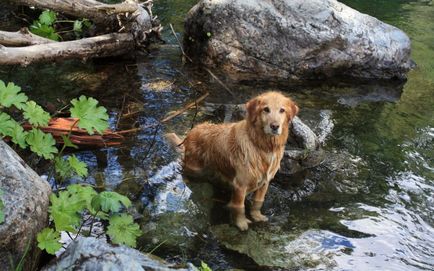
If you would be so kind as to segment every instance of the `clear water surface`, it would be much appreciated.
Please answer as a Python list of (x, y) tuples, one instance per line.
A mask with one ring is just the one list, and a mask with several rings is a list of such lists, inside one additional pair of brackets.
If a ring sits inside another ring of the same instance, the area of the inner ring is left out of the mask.
[[(189, 0), (155, 1), (155, 11), (165, 28), (163, 36), (167, 43), (134, 60), (108, 60), (83, 63), (74, 60), (59, 64), (33, 65), (29, 67), (0, 67), (0, 79), (20, 84), (26, 93), (41, 104), (59, 108), (71, 98), (84, 94), (95, 97), (111, 111), (111, 126), (123, 129), (142, 127), (141, 131), (129, 137), (122, 147), (80, 151), (79, 156), (90, 164), (90, 176), (83, 180), (75, 179), (70, 182), (87, 182), (101, 189), (117, 190), (133, 199), (144, 233), (139, 246), (145, 253), (154, 250), (155, 254), (170, 261), (199, 263), (203, 260), (216, 270), (238, 268), (251, 270), (322, 269), (347, 270), (434, 270), (434, 38), (434, 6), (432, 1), (368, 0), (341, 1), (352, 7), (402, 29), (412, 38), (412, 56), (418, 67), (409, 73), (406, 84), (377, 83), (327, 83), (317, 86), (273, 86), (293, 96), (301, 108), (301, 118), (321, 135), (328, 155), (325, 164), (292, 177), (280, 179), (270, 188), (264, 211), (271, 219), (269, 223), (252, 227), (249, 234), (238, 233), (228, 226), (228, 214), (224, 206), (225, 194), (204, 184), (184, 184), (178, 170), (177, 156), (162, 138), (163, 132), (174, 131), (182, 135), (195, 123), (207, 117), (203, 112), (191, 110), (164, 124), (158, 122), (169, 112), (180, 108), (206, 91), (211, 92), (206, 103), (242, 103), (249, 97), (271, 87), (245, 84), (240, 85), (228, 84), (237, 94), (234, 99), (203, 71), (184, 65), (169, 26), (170, 22), (181, 36), (184, 16), (196, 1)], [(22, 23), (0, 11), (0, 28), (14, 29)], [(120, 113), (140, 111), (131, 117), (118, 119)], [(41, 174), (45, 171), (43, 164), (38, 164)]]

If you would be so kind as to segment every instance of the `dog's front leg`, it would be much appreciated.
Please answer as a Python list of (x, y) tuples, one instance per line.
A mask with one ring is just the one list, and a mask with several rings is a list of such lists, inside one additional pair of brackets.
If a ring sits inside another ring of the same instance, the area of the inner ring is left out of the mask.
[(233, 188), (231, 200), (228, 206), (230, 208), (232, 221), (241, 231), (244, 231), (248, 229), (248, 224), (252, 222), (246, 218), (245, 213), (245, 205), (244, 205), (246, 194), (246, 187), (239, 186), (235, 185)]
[(270, 181), (268, 181), (263, 184), (264, 185), (257, 190), (256, 189), (253, 199), (253, 203), (250, 211), (250, 215), (252, 219), (256, 222), (264, 222), (268, 221), (268, 218), (261, 213), (261, 209), (264, 201), (265, 196), (268, 190), (269, 182)]

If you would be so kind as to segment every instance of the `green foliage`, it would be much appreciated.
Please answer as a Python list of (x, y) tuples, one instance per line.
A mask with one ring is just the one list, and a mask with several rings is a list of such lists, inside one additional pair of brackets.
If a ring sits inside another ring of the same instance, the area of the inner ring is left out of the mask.
[(98, 101), (92, 98), (88, 98), (82, 95), (78, 99), (73, 99), (70, 103), (74, 106), (70, 109), (71, 117), (80, 119), (78, 123), (78, 127), (87, 131), (91, 136), (94, 132), (94, 130), (99, 133), (101, 133), (108, 128), (108, 117), (107, 110), (103, 107), (98, 105)]
[(27, 147), (27, 143), (26, 140), (29, 133), (25, 131), (21, 125), (15, 121), (10, 131), (10, 135), (13, 143), (14, 143), (18, 145), (23, 149)]
[(102, 192), (96, 197), (92, 200), (92, 207), (96, 210), (101, 210), (104, 212), (118, 212), (120, 209), (122, 204), (126, 207), (132, 206), (131, 205), (131, 201), (126, 197), (115, 192), (114, 192), (104, 191), (106, 192)]
[(69, 178), (75, 175), (79, 176), (80, 177), (85, 177), (88, 175), (88, 171), (86, 163), (79, 161), (77, 157), (74, 155), (70, 155), (66, 160), (61, 157), (58, 157), (54, 158), (54, 162), (55, 168), (56, 173), (63, 179)]
[(11, 137), (12, 142), (19, 145), (22, 148), (26, 148), (27, 145), (25, 141), (27, 134), (24, 130), (21, 125), (11, 118), (8, 114), (1, 112), (0, 113), (0, 135), (7, 136)]
[(0, 82), (0, 106), (2, 106), (8, 108), (13, 105), (17, 108), (19, 109), (23, 109), (28, 98), (25, 94), (21, 93), (18, 92), (22, 91), (20, 87), (11, 82), (6, 85), (5, 84), (1, 79)]
[(0, 113), (0, 134), (2, 134), (6, 136), (10, 136), (12, 127), (14, 126), (14, 123), (15, 121), (11, 119), (11, 118), (8, 114), (1, 112)]
[(76, 175), (81, 176), (79, 177), (84, 177), (88, 175), (88, 171), (86, 163), (79, 161), (75, 155), (73, 155), (68, 157), (68, 161), (71, 168), (75, 171)]
[(86, 201), (75, 194), (72, 194), (68, 191), (61, 191), (57, 197), (55, 194), (50, 195), (50, 201), (51, 205), (49, 208), (50, 218), (54, 221), (55, 227), (58, 232), (63, 231), (76, 232), (79, 225), (81, 221), (81, 217), (79, 213), (83, 211), (86, 205)]
[[(71, 185), (66, 190), (50, 196), (50, 205), (49, 210), (50, 218), (54, 225), (54, 229), (46, 228), (37, 235), (38, 247), (52, 254), (61, 248), (60, 239), (60, 232), (65, 231), (79, 234), (83, 225), (83, 214), (92, 214), (92, 225), (97, 217), (108, 221), (109, 225), (107, 234), (109, 234), (114, 243), (135, 246), (137, 238), (141, 233), (138, 225), (134, 223), (132, 217), (121, 213), (122, 206), (127, 207), (131, 206), (131, 201), (126, 197), (114, 192), (105, 192), (97, 193), (91, 186)], [(47, 125), (51, 117), (44, 109), (33, 101), (29, 101), (26, 95), (21, 92), (21, 88), (11, 83), (6, 84), (0, 80), (0, 109), (7, 108), (14, 106), (22, 112), (23, 118), (28, 120), (33, 127), (29, 132), (24, 131), (23, 127), (7, 113), (0, 111), (0, 137), (10, 137), (13, 142), (24, 149), (29, 145), (31, 151), (40, 156), (54, 161), (55, 171), (61, 178), (68, 178), (74, 175), (85, 177), (89, 173), (86, 164), (78, 160), (76, 156), (72, 155), (65, 159), (61, 156), (65, 147), (78, 148), (71, 141), (69, 136), (62, 136), (63, 142), (63, 148), (59, 151), (56, 147), (56, 142), (51, 134), (46, 133), (35, 127)], [(95, 99), (83, 96), (72, 101), (71, 116), (79, 118), (78, 126), (87, 130), (90, 135), (96, 130), (99, 134), (108, 127), (108, 117), (106, 109), (98, 104)], [(46, 12), (39, 19), (45, 23), (52, 23), (55, 19), (55, 14)], [(3, 205), (0, 198), (0, 223), (4, 220)]]
[(39, 22), (42, 24), (51, 26), (52, 25), (53, 25), (57, 18), (57, 16), (55, 12), (48, 10), (44, 11), (43, 11), (39, 17)]
[(200, 271), (212, 271), (212, 270), (205, 262), (201, 261), (201, 266), (197, 269)]
[[(81, 177), (87, 176), (88, 172), (86, 164), (78, 160), (74, 155), (64, 160), (61, 155), (65, 147), (78, 148), (71, 141), (68, 136), (62, 135), (64, 145), (60, 153), (56, 147), (56, 143), (52, 135), (43, 132), (35, 127), (47, 125), (51, 117), (42, 107), (33, 101), (28, 101), (28, 97), (23, 93), (21, 93), (21, 88), (12, 83), (6, 84), (0, 80), (0, 107), (8, 108), (12, 106), (22, 110), (23, 118), (27, 120), (34, 128), (29, 132), (24, 131), (23, 127), (8, 114), (4, 112), (0, 111), (0, 137), (10, 137), (11, 141), (24, 149), (29, 145), (31, 150), (40, 156), (46, 159), (53, 159), (56, 173), (63, 179), (77, 175)], [(94, 99), (81, 96), (79, 100), (73, 100), (78, 104), (71, 109), (75, 116), (83, 118), (79, 120), (79, 124), (89, 128), (93, 132), (92, 126), (98, 131), (108, 128), (108, 116), (104, 107), (98, 106), (98, 102)], [(54, 18), (52, 13), (46, 13), (42, 18), (47, 22)], [(55, 158), (55, 153), (59, 153)]]
[(49, 228), (45, 228), (37, 235), (38, 247), (43, 250), (45, 249), (49, 254), (55, 254), (55, 252), (59, 250), (62, 246), (60, 242), (60, 233), (55, 231), (54, 230)]
[(141, 234), (141, 232), (138, 224), (134, 223), (132, 215), (123, 214), (119, 215), (115, 215), (109, 218), (109, 224), (107, 232), (112, 242), (116, 244), (124, 244), (132, 247), (136, 247), (136, 240)]
[[(98, 194), (92, 187), (76, 184), (68, 186), (66, 190), (50, 196), (50, 206), (49, 208), (50, 218), (54, 223), (55, 230), (50, 228), (44, 229), (38, 236), (39, 248), (46, 249), (48, 253), (53, 254), (61, 247), (59, 246), (54, 250), (53, 242), (60, 244), (56, 236), (59, 236), (61, 231), (79, 234), (84, 222), (83, 214), (92, 214), (92, 225), (99, 213), (103, 217), (108, 219), (108, 229), (107, 233), (114, 244), (125, 244), (131, 246), (135, 246), (137, 237), (141, 235), (139, 225), (134, 222), (131, 216), (124, 213), (120, 213), (120, 200), (126, 207), (131, 204), (129, 199), (115, 192), (102, 192)], [(101, 205), (95, 206), (92, 204), (102, 198), (111, 203), (106, 211), (102, 210)], [(112, 207), (119, 205), (119, 208)]]
[(24, 110), (23, 114), (24, 118), (28, 120), (30, 124), (34, 125), (35, 126), (47, 126), (50, 119), (50, 114), (44, 110), (43, 111), (42, 107), (37, 104), (33, 101), (28, 101), (24, 107)]
[(91, 25), (90, 21), (86, 19), (71, 21), (67, 20), (65, 21), (61, 21), (57, 20), (57, 15), (55, 12), (48, 10), (42, 12), (38, 19), (38, 20), (33, 21), (32, 25), (30, 25), (30, 31), (35, 34), (55, 41), (59, 41), (62, 37), (56, 31), (56, 25), (59, 23), (72, 23), (72, 30), (68, 31), (61, 31), (64, 32), (71, 32), (71, 31), (75, 33), (78, 39), (83, 31), (83, 27), (89, 28)]
[(54, 28), (52, 26), (44, 25), (37, 21), (36, 21), (30, 26), (30, 30), (32, 33), (37, 35), (51, 40), (58, 41), (60, 40), (60, 35), (56, 33)]
[(61, 136), (61, 137), (63, 141), (63, 143), (65, 147), (69, 147), (77, 149), (78, 147), (77, 145), (73, 144), (69, 138), (69, 137), (62, 135)]
[(53, 26), (57, 18), (57, 17), (56, 13), (52, 11), (46, 10), (47, 11), (43, 11), (39, 17), (39, 19), (34, 21), (32, 25), (30, 27), (30, 31), (35, 34), (55, 41), (59, 41), (60, 39), (60, 35), (56, 33), (54, 26)]
[(55, 147), (56, 143), (56, 142), (52, 135), (50, 134), (45, 133), (38, 129), (33, 128), (28, 134), (26, 137), (26, 142), (30, 145), (30, 149), (34, 152), (40, 156), (44, 157), (46, 159), (54, 159), (54, 153), (58, 153), (58, 149)]

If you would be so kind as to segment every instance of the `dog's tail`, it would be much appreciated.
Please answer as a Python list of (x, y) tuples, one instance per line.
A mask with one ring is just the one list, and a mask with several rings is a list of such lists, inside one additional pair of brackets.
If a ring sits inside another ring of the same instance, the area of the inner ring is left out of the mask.
[(185, 149), (184, 144), (183, 146), (184, 141), (174, 133), (166, 133), (165, 136), (166, 140), (180, 153), (184, 153)]

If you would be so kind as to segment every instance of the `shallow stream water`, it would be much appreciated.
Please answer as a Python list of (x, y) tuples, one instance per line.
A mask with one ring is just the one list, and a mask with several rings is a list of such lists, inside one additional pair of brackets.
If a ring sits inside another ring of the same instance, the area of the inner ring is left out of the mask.
[[(192, 262), (198, 265), (202, 259), (215, 270), (238, 268), (252, 270), (330, 269), (341, 270), (434, 270), (434, 6), (432, 1), (366, 0), (341, 1), (358, 10), (405, 30), (412, 40), (412, 57), (418, 66), (410, 72), (406, 83), (384, 82), (355, 83), (341, 82), (323, 82), (318, 85), (300, 86), (241, 84), (226, 83), (236, 93), (234, 98), (205, 72), (183, 64), (180, 53), (168, 24), (172, 23), (181, 36), (183, 18), (196, 1), (188, 0), (166, 1), (155, 1), (154, 13), (159, 15), (164, 27), (163, 36), (167, 43), (134, 60), (108, 60), (83, 63), (74, 60), (59, 64), (34, 65), (26, 68), (0, 66), (0, 79), (20, 85), (28, 95), (43, 105), (59, 108), (73, 98), (82, 94), (95, 97), (110, 110), (112, 128), (127, 129), (140, 126), (143, 130), (129, 137), (122, 147), (82, 151), (77, 154), (89, 164), (90, 176), (84, 180), (76, 179), (70, 181), (90, 183), (101, 189), (115, 190), (129, 196), (134, 202), (144, 234), (140, 241), (140, 248), (173, 262)], [(223, 207), (227, 194), (204, 183), (184, 183), (179, 171), (178, 157), (165, 142), (162, 136), (165, 132), (186, 133), (193, 124), (211, 117), (200, 110), (191, 110), (163, 124), (158, 123), (168, 112), (176, 110), (206, 92), (211, 93), (204, 102), (238, 104), (271, 87), (285, 92), (296, 100), (301, 109), (300, 118), (319, 135), (328, 156), (323, 164), (290, 177), (281, 177), (270, 187), (263, 212), (270, 217), (270, 222), (252, 226), (248, 233), (241, 233), (229, 225), (228, 211)], [(20, 23), (0, 12), (0, 28), (14, 29)], [(120, 113), (141, 111), (131, 117), (118, 120)], [(42, 165), (39, 171), (45, 173)]]

